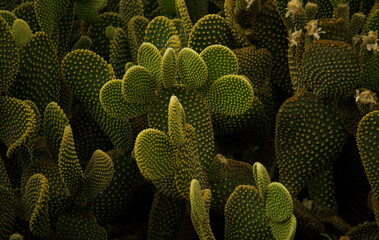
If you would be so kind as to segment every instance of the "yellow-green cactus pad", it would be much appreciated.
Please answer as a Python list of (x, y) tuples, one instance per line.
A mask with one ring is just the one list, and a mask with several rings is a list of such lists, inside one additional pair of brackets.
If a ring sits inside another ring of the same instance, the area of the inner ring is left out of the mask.
[(378, 155), (379, 140), (377, 135), (379, 131), (379, 111), (374, 111), (364, 116), (360, 122), (358, 128), (356, 137), (357, 139), (357, 143), (362, 162), (368, 179), (375, 195), (376, 199), (379, 199), (379, 178), (378, 174), (379, 166), (379, 153)]
[(135, 145), (134, 152), (137, 163), (140, 170), (142, 174), (146, 179), (151, 180), (162, 178), (172, 172), (176, 166), (177, 161), (172, 148), (169, 137), (163, 132), (159, 130), (153, 129), (146, 129), (139, 133), (136, 140)]
[[(0, 185), (0, 203), (1, 201), (0, 209), (1, 213), (0, 218), (0, 238), (5, 239), (9, 239), (9, 237), (13, 230), (16, 219), (16, 205), (15, 207), (16, 200), (12, 191), (12, 189), (8, 189), (8, 188), (1, 185), (1, 182)], [(2, 176), (0, 172), (0, 177), (4, 177)], [(2, 161), (1, 158), (0, 161)]]
[(129, 103), (125, 98), (122, 91), (123, 80), (112, 80), (103, 85), (100, 91), (100, 101), (103, 108), (107, 112), (112, 116), (118, 119), (124, 119), (124, 120), (137, 117), (144, 114), (149, 110), (151, 105), (147, 104)]
[(238, 70), (238, 64), (236, 55), (228, 48), (224, 46), (220, 45), (213, 45), (206, 48), (200, 53), (200, 57), (203, 59), (206, 64), (208, 71), (208, 80), (205, 86), (209, 86), (215, 81), (219, 78), (225, 75), (237, 74)]
[(184, 143), (185, 139), (185, 130), (186, 118), (184, 110), (177, 97), (176, 96), (172, 96), (169, 103), (168, 110), (168, 135), (170, 138), (171, 142), (173, 146), (178, 147), (182, 145)]
[(146, 68), (150, 73), (153, 77), (157, 84), (160, 80), (160, 74), (162, 61), (162, 57), (158, 49), (153, 44), (149, 43), (143, 43), (140, 47), (138, 51), (137, 62), (138, 60), (138, 65), (139, 65)]
[(0, 93), (5, 92), (12, 84), (15, 78), (15, 76), (18, 70), (18, 65), (19, 59), (17, 51), (17, 46), (15, 41), (12, 36), (10, 28), (4, 18), (0, 16), (0, 74)]
[(346, 134), (338, 113), (335, 107), (328, 103), (320, 100), (314, 94), (307, 92), (302, 92), (286, 100), (280, 108), (276, 119), (275, 140), (275, 151), (279, 166), (280, 182), (284, 184), (291, 194), (297, 195), (309, 180), (313, 178), (337, 158), (343, 147)]
[(180, 51), (178, 58), (178, 71), (182, 82), (189, 87), (193, 89), (198, 89), (204, 86), (208, 79), (208, 70), (206, 64), (197, 52), (189, 48), (185, 48)]
[(295, 215), (291, 214), (291, 216), (289, 220), (282, 222), (274, 222), (270, 221), (270, 223), (272, 234), (273, 234), (275, 239), (280, 240), (290, 240), (294, 239), (296, 231), (297, 221)]
[(198, 52), (203, 51), (206, 47), (217, 44), (223, 45), (228, 47), (232, 47), (232, 36), (227, 24), (224, 18), (219, 15), (215, 14), (206, 15), (197, 21), (193, 28), (189, 37), (188, 46)]
[(57, 234), (60, 240), (65, 240), (80, 239), (103, 240), (107, 240), (108, 236), (107, 231), (96, 223), (96, 219), (91, 212), (87, 212), (82, 209), (74, 209), (70, 212), (66, 212), (59, 216), (57, 223)]
[[(66, 55), (62, 62), (62, 75), (64, 83), (73, 91), (75, 96), (87, 107), (92, 116), (103, 130), (109, 137), (116, 149), (128, 152), (132, 147), (132, 134), (129, 122), (118, 120), (112, 117), (102, 108), (99, 96), (101, 89), (105, 83), (115, 78), (113, 69), (103, 58), (91, 51), (82, 49), (73, 51)], [(91, 64), (84, 64), (85, 61)]]
[(137, 57), (139, 49), (144, 40), (145, 33), (145, 29), (146, 29), (149, 23), (148, 19), (142, 16), (135, 16), (130, 20), (128, 24), (127, 33), (131, 51), (133, 61), (136, 63), (137, 61)]
[(81, 19), (82, 19), (87, 22), (94, 22), (98, 17), (99, 12), (106, 6), (107, 2), (107, 0), (76, 0), (74, 6), (76, 15)]
[(43, 126), (43, 135), (46, 136), (46, 140), (50, 149), (52, 156), (54, 160), (53, 161), (57, 163), (60, 145), (61, 145), (62, 139), (63, 134), (66, 127), (69, 123), (69, 121), (66, 115), (57, 103), (52, 102), (47, 105), (44, 113)]
[(114, 165), (112, 160), (107, 154), (100, 150), (96, 150), (87, 165), (84, 172), (84, 178), (77, 200), (82, 201), (90, 201), (94, 199), (98, 194), (103, 192), (109, 185), (113, 177), (114, 171)]
[(186, 203), (184, 200), (165, 195), (165, 194), (159, 191), (156, 191), (149, 215), (149, 220), (147, 232), (147, 240), (172, 239), (177, 239), (181, 224), (185, 215), (186, 207)]
[(43, 31), (50, 35), (56, 26), (58, 22), (64, 14), (69, 6), (70, 2), (70, 0), (35, 0), (34, 2), (34, 6), (37, 20), (42, 30)]
[(119, 2), (119, 12), (121, 16), (126, 23), (130, 21), (134, 16), (143, 16), (144, 10), (143, 1), (141, 0), (122, 0), (120, 1)]
[(273, 240), (273, 238), (269, 224), (269, 220), (266, 215), (265, 211), (264, 201), (258, 190), (255, 187), (247, 185), (239, 185), (230, 196), (225, 206), (225, 240), (248, 240), (252, 239), (263, 240)]
[(291, 195), (288, 191), (282, 184), (277, 182), (272, 182), (267, 187), (266, 210), (267, 216), (271, 221), (276, 222), (283, 222), (289, 220), (291, 216), (293, 209), (293, 204)]
[(184, 32), (188, 39), (188, 37), (190, 34), (192, 30), (193, 26), (193, 24), (190, 18), (187, 7), (185, 1), (186, 0), (174, 0), (176, 1), (176, 5), (178, 9), (179, 15), (182, 20), (183, 24)]
[(165, 45), (161, 50), (161, 54), (164, 54), (168, 48), (170, 48), (174, 49), (175, 53), (178, 55), (182, 48), (182, 45), (180, 37), (177, 35), (172, 35), (168, 40)]
[(9, 91), (11, 95), (17, 98), (31, 100), (36, 104), (40, 112), (44, 112), (47, 105), (52, 101), (57, 102), (59, 100), (60, 84), (59, 62), (57, 56), (56, 48), (48, 35), (43, 32), (38, 32), (32, 36), (32, 40), (21, 48), (19, 52), (20, 56), (20, 61), (19, 72), (14, 82), (12, 87)]
[(168, 48), (165, 52), (162, 59), (161, 76), (161, 84), (162, 82), (164, 88), (169, 88), (173, 86), (176, 82), (177, 70), (177, 57), (176, 53), (173, 48)]
[(253, 169), (254, 179), (258, 189), (264, 200), (266, 200), (266, 198), (268, 190), (268, 186), (270, 183), (270, 177), (266, 169), (261, 163), (257, 162), (255, 164), (254, 162)]
[(107, 38), (111, 39), (115, 37), (116, 33), (116, 28), (115, 28), (112, 26), (108, 26), (107, 28), (106, 26), (105, 34)]
[(150, 22), (145, 31), (145, 36), (144, 40), (145, 42), (149, 42), (156, 46), (159, 50), (160, 49), (164, 48), (167, 42), (170, 38), (171, 36), (179, 34), (178, 33), (174, 25), (171, 20), (166, 17), (162, 16), (157, 16), (159, 17), (156, 17)]
[(20, 19), (16, 19), (13, 24), (12, 27), (12, 35), (14, 39), (17, 43), (21, 45), (25, 45), (31, 41), (32, 37), (32, 32), (29, 26), (24, 20)]
[(307, 46), (304, 53), (304, 57), (302, 65), (303, 69), (303, 76), (309, 86), (318, 97), (323, 98), (331, 98), (344, 97), (352, 93), (357, 86), (359, 79), (360, 68), (359, 67), (359, 59), (357, 55), (349, 44), (343, 42), (335, 41), (321, 40), (308, 45)]
[(156, 81), (145, 67), (141, 66), (133, 66), (126, 72), (122, 80), (122, 92), (127, 102), (137, 104), (144, 104), (149, 102), (153, 99), (155, 95), (156, 85)]
[(35, 174), (28, 180), (23, 197), (23, 203), (27, 216), (29, 220), (29, 225), (31, 232), (35, 235), (40, 237), (44, 237), (49, 234), (50, 226), (50, 222), (48, 209), (49, 195), (49, 186), (48, 181), (44, 175), (40, 174)]
[(75, 149), (74, 140), (71, 127), (70, 125), (67, 125), (64, 130), (62, 140), (59, 151), (58, 163), (59, 171), (61, 177), (68, 191), (69, 195), (75, 197), (77, 193), (84, 178), (83, 172), (78, 159)]
[(0, 138), (5, 144), (8, 148), (7, 153), (7, 157), (11, 158), (17, 154), (17, 152), (23, 148), (25, 148), (31, 153), (31, 146), (36, 129), (36, 118), (32, 109), (25, 103), (20, 100), (13, 98), (1, 96), (0, 99)]
[(251, 107), (253, 102), (254, 94), (252, 87), (249, 81), (244, 77), (236, 75), (227, 75), (220, 78), (213, 83), (210, 87), (207, 93), (206, 97), (207, 101), (206, 102), (208, 107), (214, 111), (218, 113), (229, 115), (235, 115), (242, 114)]
[(158, 129), (164, 132), (168, 132), (168, 109), (167, 104), (172, 96), (175, 95), (181, 103), (182, 106), (186, 114), (186, 123), (195, 128), (197, 139), (199, 158), (202, 167), (206, 171), (211, 163), (214, 156), (215, 147), (212, 123), (210, 114), (202, 98), (195, 92), (184, 85), (175, 85), (171, 88), (162, 90), (158, 94), (157, 98), (153, 101), (151, 110), (148, 113), (148, 117), (149, 127)]

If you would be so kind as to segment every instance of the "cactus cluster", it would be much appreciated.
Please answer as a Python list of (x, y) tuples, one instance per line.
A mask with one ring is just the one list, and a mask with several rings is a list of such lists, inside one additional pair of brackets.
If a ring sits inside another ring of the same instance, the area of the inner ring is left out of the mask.
[(379, 48), (379, 2), (375, 0), (25, 0), (0, 0), (0, 240), (12, 239), (103, 240), (107, 239), (190, 240), (195, 239), (258, 240), (373, 240), (379, 237)]

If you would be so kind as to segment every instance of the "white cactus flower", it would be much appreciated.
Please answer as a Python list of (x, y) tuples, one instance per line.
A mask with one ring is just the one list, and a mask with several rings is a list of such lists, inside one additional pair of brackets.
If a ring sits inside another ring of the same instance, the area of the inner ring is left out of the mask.
[(317, 23), (318, 25), (318, 20), (313, 20), (309, 22), (308, 22), (306, 26), (305, 27), (306, 30), (308, 35), (310, 36), (314, 36), (318, 41), (320, 39), (320, 35), (318, 35), (322, 33), (326, 33), (325, 31), (321, 31), (321, 28), (318, 28)]
[(287, 39), (289, 40), (289, 47), (296, 46), (298, 45), (298, 40), (301, 38), (302, 34), (302, 30), (296, 30), (296, 29), (295, 27), (294, 32), (288, 31), (288, 35)]
[(290, 0), (292, 1), (288, 2), (286, 10), (287, 10), (287, 12), (285, 16), (286, 18), (290, 16), (293, 18), (297, 15), (305, 11), (304, 10), (302, 3), (302, 1), (300, 0)]
[(366, 36), (362, 36), (362, 44), (365, 45), (366, 45), (367, 50), (370, 51), (372, 50), (375, 53), (379, 51), (378, 44), (378, 31), (369, 31), (368, 35)]

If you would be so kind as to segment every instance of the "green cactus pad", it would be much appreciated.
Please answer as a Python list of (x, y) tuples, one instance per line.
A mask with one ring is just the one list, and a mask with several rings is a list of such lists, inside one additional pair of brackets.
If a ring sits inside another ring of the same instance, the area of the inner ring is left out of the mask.
[(100, 11), (101, 10), (106, 6), (107, 2), (107, 0), (76, 0), (74, 6), (76, 15), (81, 19), (87, 22), (93, 22), (98, 19), (98, 15)]
[(185, 139), (185, 126), (186, 118), (184, 110), (177, 97), (176, 96), (172, 96), (169, 103), (168, 110), (168, 135), (170, 138), (171, 142), (173, 146), (178, 147), (182, 145), (184, 143)]
[(83, 172), (78, 159), (75, 149), (73, 136), (71, 126), (67, 125), (64, 130), (62, 140), (59, 151), (58, 162), (59, 172), (62, 179), (65, 185), (68, 190), (70, 196), (75, 197), (81, 185), (84, 178)]
[(254, 93), (251, 85), (247, 79), (241, 76), (235, 75), (227, 75), (222, 77), (216, 81), (211, 85), (209, 90), (206, 96), (207, 101), (206, 102), (208, 107), (214, 111), (218, 113), (229, 115), (233, 116), (234, 115), (242, 114), (251, 107), (253, 101)]
[(130, 49), (126, 33), (121, 28), (117, 28), (116, 30), (114, 39), (111, 40), (110, 45), (109, 58), (109, 62), (112, 66), (114, 68), (115, 74), (117, 79), (122, 79), (122, 78), (126, 71), (125, 69), (125, 65), (132, 60)]
[(13, 11), (13, 13), (18, 17), (16, 18), (22, 19), (27, 22), (31, 29), (33, 33), (34, 32), (40, 31), (41, 29), (39, 25), (38, 21), (36, 17), (35, 11), (34, 2), (25, 2), (16, 7)]
[(128, 24), (127, 33), (131, 51), (133, 61), (136, 63), (137, 61), (137, 57), (139, 49), (143, 42), (144, 41), (145, 31), (149, 23), (148, 19), (142, 16), (135, 16), (130, 20)]
[(108, 236), (107, 231), (96, 223), (96, 219), (92, 213), (85, 211), (81, 209), (73, 209), (73, 210), (65, 213), (59, 216), (57, 223), (57, 234), (60, 240), (65, 240), (80, 239), (103, 240), (107, 240)]
[(177, 35), (172, 35), (168, 40), (165, 45), (160, 51), (162, 55), (165, 53), (168, 48), (170, 48), (174, 49), (175, 53), (178, 55), (182, 48), (182, 45), (180, 37)]
[(127, 102), (134, 104), (144, 104), (152, 101), (155, 95), (156, 85), (156, 81), (145, 67), (141, 66), (133, 66), (126, 72), (122, 80), (122, 92)]
[(32, 34), (31, 30), (29, 26), (24, 20), (20, 19), (16, 19), (13, 24), (12, 27), (12, 35), (14, 39), (17, 43), (21, 45), (25, 45), (30, 42), (32, 38)]
[(227, 24), (224, 18), (219, 15), (215, 14), (206, 15), (197, 21), (192, 30), (190, 36), (189, 34), (189, 39), (188, 46), (198, 52), (203, 51), (206, 47), (217, 44), (223, 45), (228, 47), (232, 47), (232, 36)]
[(70, 0), (35, 0), (34, 2), (34, 6), (37, 20), (42, 30), (43, 31), (50, 35), (57, 24), (58, 22), (66, 11), (66, 10), (69, 6), (70, 2)]
[[(0, 10), (0, 16), (5, 19), (6, 23), (7, 21), (8, 26), (12, 26), (14, 22), (17, 18), (15, 14), (13, 12), (6, 10)], [(2, 9), (1, 7), (0, 9)]]
[(122, 92), (122, 88), (123, 80), (112, 80), (104, 84), (100, 92), (100, 101), (103, 108), (107, 112), (112, 116), (118, 119), (125, 119), (123, 120), (134, 118), (146, 113), (150, 108), (152, 104), (146, 104), (130, 103), (126, 101)]
[(189, 48), (185, 48), (180, 51), (178, 58), (178, 70), (181, 81), (189, 87), (193, 89), (198, 89), (204, 86), (208, 79), (208, 72), (207, 65), (197, 52)]
[(162, 59), (161, 76), (160, 78), (164, 88), (169, 88), (173, 86), (176, 82), (177, 70), (177, 57), (176, 53), (173, 48), (168, 48), (165, 52)]
[(122, 0), (120, 1), (119, 2), (119, 12), (121, 16), (123, 19), (123, 21), (128, 22), (135, 16), (143, 16), (144, 11), (143, 6), (143, 1), (141, 0)]
[(146, 129), (139, 133), (136, 140), (134, 151), (135, 157), (139, 168), (142, 174), (146, 179), (151, 180), (155, 180), (163, 177), (167, 175), (174, 170), (177, 161), (172, 148), (169, 137), (163, 132), (159, 130), (153, 129)]
[(258, 190), (255, 187), (247, 185), (239, 185), (230, 196), (225, 206), (225, 240), (234, 240), (238, 239), (243, 240), (255, 239), (260, 240), (265, 240), (274, 239), (271, 233), (271, 230), (269, 224), (269, 220), (265, 213), (264, 201)]
[[(127, 152), (132, 148), (132, 134), (129, 123), (125, 121), (118, 120), (112, 117), (102, 108), (99, 96), (101, 89), (106, 82), (115, 78), (113, 69), (103, 58), (91, 51), (82, 49), (73, 51), (66, 55), (62, 62), (62, 73), (64, 82), (74, 93), (79, 100), (85, 104), (92, 116), (103, 130), (109, 137), (116, 149), (117, 149)], [(82, 64), (87, 61), (92, 64)]]
[(286, 240), (290, 240), (294, 239), (296, 231), (297, 221), (295, 215), (291, 214), (291, 216), (289, 220), (283, 222), (277, 223), (279, 222), (272, 222), (270, 221), (271, 230), (273, 235), (274, 235), (275, 239)]
[(270, 183), (270, 177), (266, 169), (261, 163), (257, 162), (253, 164), (253, 167), (254, 179), (258, 189), (264, 200), (266, 201), (266, 199), (268, 191), (268, 187)]
[(50, 226), (50, 222), (48, 209), (49, 195), (49, 186), (48, 181), (44, 175), (40, 174), (35, 174), (29, 179), (26, 185), (25, 190), (23, 197), (23, 204), (25, 208), (26, 214), (29, 220), (29, 225), (31, 232), (35, 235), (40, 237), (44, 237), (49, 234)]
[(162, 16), (158, 16), (151, 21), (147, 27), (145, 31), (145, 36), (144, 41), (147, 42), (151, 43), (154, 45), (159, 49), (160, 49), (164, 48), (167, 42), (170, 38), (171, 36), (179, 34), (178, 33), (174, 25), (171, 20), (166, 17)]
[(10, 95), (20, 99), (27, 99), (33, 101), (37, 106), (40, 112), (42, 113), (51, 101), (58, 102), (59, 98), (60, 84), (59, 63), (55, 47), (49, 36), (43, 32), (36, 32), (33, 36), (31, 41), (20, 49), (19, 53), (20, 55), (19, 72), (13, 84), (13, 86), (10, 90)]
[(182, 20), (183, 24), (184, 32), (188, 39), (188, 37), (190, 34), (193, 28), (193, 24), (190, 18), (187, 7), (185, 1), (186, 0), (174, 0), (176, 1), (176, 5), (178, 9), (179, 15)]
[(143, 43), (140, 47), (138, 51), (137, 62), (138, 60), (138, 65), (139, 65), (146, 68), (150, 73), (153, 77), (157, 84), (160, 80), (160, 74), (162, 61), (162, 57), (159, 51), (153, 44), (149, 43)]
[(359, 124), (357, 132), (357, 143), (362, 162), (368, 179), (375, 195), (376, 199), (379, 199), (379, 182), (378, 175), (379, 159), (379, 155), (377, 150), (379, 146), (379, 140), (377, 136), (379, 124), (379, 111), (373, 111), (362, 118)]
[(10, 190), (12, 189), (12, 185), (7, 173), (7, 171), (3, 160), (0, 155), (0, 186), (6, 189)]
[(306, 80), (307, 83), (316, 95), (321, 98), (333, 98), (344, 97), (351, 94), (357, 86), (359, 79), (359, 74), (360, 70), (358, 57), (355, 53), (350, 45), (346, 43), (335, 41), (321, 40), (306, 46), (302, 65), (303, 69), (303, 76)]
[(7, 157), (11, 158), (17, 154), (17, 152), (23, 148), (25, 148), (31, 153), (31, 146), (36, 129), (36, 118), (32, 109), (25, 103), (20, 100), (13, 98), (1, 96), (0, 99), (0, 138), (5, 144), (8, 148), (7, 153)]
[(308, 185), (308, 194), (313, 203), (319, 205), (317, 206), (325, 207), (332, 210), (337, 211), (337, 206), (334, 181), (333, 166), (329, 166), (312, 180)]
[(271, 221), (276, 222), (283, 222), (289, 220), (291, 216), (293, 209), (292, 197), (286, 188), (282, 184), (277, 182), (273, 182), (268, 185), (267, 189), (266, 210), (267, 216)]
[(379, 71), (376, 69), (379, 69), (379, 55), (378, 53), (374, 53), (371, 51), (367, 51), (366, 46), (363, 46), (361, 50), (361, 70), (360, 81), (361, 87), (367, 88), (373, 91), (378, 91), (379, 89)]
[(206, 48), (200, 53), (200, 57), (203, 59), (206, 64), (208, 71), (208, 79), (205, 87), (208, 87), (215, 81), (219, 78), (225, 75), (237, 74), (238, 70), (238, 64), (236, 55), (228, 48), (224, 46), (220, 45), (213, 45)]
[(314, 94), (307, 92), (302, 92), (285, 101), (279, 110), (276, 121), (275, 138), (275, 150), (279, 166), (280, 182), (283, 183), (292, 195), (297, 195), (307, 182), (313, 178), (337, 158), (343, 147), (346, 133), (340, 120), (339, 115), (335, 107), (326, 102), (321, 101)]
[[(12, 190), (5, 187), (0, 183), (0, 203), (1, 201), (0, 209), (1, 213), (0, 218), (0, 238), (5, 239), (9, 239), (9, 237), (13, 230), (16, 219), (15, 198), (13, 192), (12, 194)], [(3, 177), (2, 173), (0, 173), (0, 177), (2, 178)], [(0, 161), (2, 161), (1, 158)], [(2, 171), (1, 168), (0, 171)]]
[(18, 65), (19, 59), (17, 51), (17, 46), (15, 41), (12, 36), (10, 28), (5, 19), (0, 16), (0, 74), (0, 93), (5, 92), (12, 84), (14, 80), (18, 70)]
[(80, 191), (78, 195), (77, 201), (92, 201), (98, 194), (103, 192), (109, 185), (113, 177), (114, 171), (114, 165), (112, 160), (107, 154), (100, 150), (96, 150), (87, 165), (84, 172), (84, 179)]

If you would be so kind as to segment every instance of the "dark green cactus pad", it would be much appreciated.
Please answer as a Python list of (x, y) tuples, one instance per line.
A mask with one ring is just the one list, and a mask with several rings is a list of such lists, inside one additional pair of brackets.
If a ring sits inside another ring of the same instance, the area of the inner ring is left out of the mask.
[(13, 38), (11, 33), (11, 29), (12, 25), (9, 26), (3, 17), (0, 16), (0, 40), (1, 38), (0, 45), (0, 76), (1, 80), (0, 85), (0, 93), (5, 92), (12, 84), (18, 71), (19, 60), (16, 43)]
[(233, 192), (238, 185), (253, 185), (255, 184), (252, 166), (248, 163), (237, 161), (230, 159), (225, 159), (223, 164), (225, 168), (218, 178), (210, 181), (210, 186), (212, 193), (212, 198), (213, 198), (211, 206), (212, 209), (223, 214), (225, 205), (229, 197)]
[(159, 50), (165, 47), (166, 44), (170, 37), (174, 35), (178, 35), (178, 32), (175, 26), (172, 22), (171, 20), (166, 17), (162, 16), (159, 16), (151, 20), (145, 31), (145, 34), (144, 41), (147, 42), (151, 43), (156, 46)]
[(352, 37), (350, 31), (347, 26), (347, 25), (341, 18), (337, 19), (331, 18), (327, 18), (325, 19), (319, 19), (317, 22), (317, 27), (322, 29), (320, 30), (326, 32), (320, 34), (320, 40), (324, 40), (339, 41), (349, 43), (353, 42), (352, 41)]
[[(12, 12), (7, 10), (0, 10), (0, 16), (5, 19), (5, 20), (7, 23), (9, 27), (11, 27), (16, 19), (17, 19), (16, 15)], [(0, 8), (0, 9), (4, 9), (2, 8)]]
[(155, 194), (154, 199), (149, 216), (149, 219), (147, 235), (147, 239), (150, 240), (176, 239), (178, 236), (179, 230), (185, 215), (186, 207), (186, 203), (181, 199), (174, 198), (165, 195), (158, 191)]
[(335, 191), (333, 171), (333, 167), (329, 166), (311, 181), (308, 185), (308, 191), (310, 199), (312, 199), (314, 203), (320, 206), (329, 208), (330, 209), (337, 211), (337, 204), (335, 196)]
[(176, 0), (176, 3), (178, 10), (179, 15), (182, 21), (185, 36), (186, 36), (187, 40), (189, 36), (190, 35), (193, 28), (193, 24), (190, 18), (188, 10), (186, 5), (185, 0)]
[(337, 41), (321, 40), (306, 46), (302, 65), (303, 71), (303, 76), (306, 80), (306, 82), (313, 91), (318, 97), (331, 99), (345, 97), (353, 93), (359, 81), (359, 73), (360, 71), (358, 55), (353, 50), (349, 44)]
[(63, 134), (66, 127), (69, 123), (69, 120), (66, 115), (57, 103), (52, 102), (47, 105), (44, 113), (43, 126), (43, 135), (46, 136), (46, 140), (48, 144), (54, 162), (58, 164), (58, 159), (59, 149), (61, 145), (62, 139)]
[(276, 121), (275, 138), (275, 150), (279, 166), (280, 181), (293, 195), (297, 195), (307, 182), (312, 179), (336, 159), (341, 151), (343, 146), (346, 133), (340, 120), (337, 110), (329, 104), (318, 99), (314, 94), (307, 92), (302, 92), (286, 100), (279, 110)]
[(234, 43), (236, 48), (240, 48), (249, 46), (250, 44), (245, 34), (243, 29), (240, 25), (237, 20), (237, 17), (239, 9), (242, 10), (247, 6), (242, 6), (246, 4), (244, 1), (241, 5), (238, 1), (234, 2), (233, 0), (228, 0), (224, 2), (225, 19), (232, 34)]
[(91, 39), (93, 43), (91, 46), (91, 50), (98, 54), (102, 57), (107, 61), (109, 61), (110, 47), (111, 43), (111, 39), (107, 38), (106, 33), (106, 29), (108, 26), (112, 26), (115, 28), (123, 28), (123, 24), (122, 19), (120, 15), (116, 13), (111, 13), (107, 12), (109, 13), (104, 13), (99, 16), (98, 20), (91, 25), (88, 30), (89, 34), (88, 35)]
[(367, 51), (366, 46), (363, 46), (361, 50), (361, 68), (360, 83), (361, 87), (363, 87), (369, 89), (373, 91), (378, 91), (379, 89), (379, 71), (376, 69), (379, 69), (379, 54), (375, 53), (372, 52), (374, 51)]
[(43, 31), (50, 35), (52, 33), (54, 26), (55, 28), (58, 22), (66, 12), (70, 4), (70, 0), (52, 0), (54, 1), (46, 0), (35, 0), (34, 3), (36, 17), (42, 30)]
[(258, 190), (255, 187), (247, 185), (239, 185), (230, 196), (225, 206), (225, 240), (233, 240), (242, 239), (246, 240), (254, 238), (263, 240), (274, 239), (271, 233), (271, 230), (269, 224), (269, 220), (266, 215), (264, 201)]
[(167, 121), (168, 111), (167, 104), (170, 100), (171, 96), (175, 95), (178, 99), (183, 107), (186, 114), (186, 122), (195, 128), (197, 139), (199, 159), (204, 170), (207, 171), (208, 168), (214, 156), (214, 139), (211, 118), (206, 106), (201, 97), (190, 89), (183, 85), (174, 85), (172, 88), (166, 89), (159, 93), (156, 100), (153, 101), (151, 111), (149, 111), (148, 116), (149, 127), (158, 129), (165, 132), (168, 132), (168, 119)]
[(57, 24), (58, 32), (58, 45), (57, 43), (58, 57), (60, 61), (65, 55), (66, 55), (69, 50), (69, 47), (71, 35), (73, 31), (73, 27), (75, 18), (73, 3), (74, 2), (70, 2), (70, 3), (63, 14), (60, 21), (59, 20)]
[(112, 39), (110, 43), (109, 62), (112, 66), (115, 72), (116, 78), (120, 79), (124, 76), (125, 72), (125, 66), (128, 62), (132, 61), (130, 49), (126, 33), (120, 28), (117, 28), (115, 37)]
[(346, 235), (350, 238), (348, 239), (360, 240), (371, 239), (375, 239), (379, 234), (379, 228), (376, 222), (366, 222), (357, 226), (356, 226), (347, 232)]
[(362, 162), (368, 179), (375, 195), (376, 199), (379, 199), (379, 181), (378, 177), (379, 159), (378, 151), (377, 150), (379, 146), (379, 140), (377, 136), (378, 131), (379, 117), (379, 111), (374, 111), (364, 116), (359, 124), (357, 132), (357, 143)]
[(206, 15), (197, 21), (192, 30), (189, 36), (188, 46), (193, 49), (199, 53), (209, 46), (217, 44), (223, 45), (232, 48), (233, 46), (232, 35), (224, 18), (219, 15), (215, 14)]
[(8, 149), (7, 152), (7, 157), (10, 158), (14, 156), (22, 149), (24, 149), (28, 151), (31, 156), (32, 146), (33, 137), (37, 128), (36, 124), (36, 118), (33, 111), (30, 106), (20, 100), (13, 98), (1, 96), (0, 99), (0, 139), (4, 142)]
[[(73, 91), (75, 95), (81, 102), (85, 104), (92, 116), (103, 130), (109, 137), (117, 149), (127, 152), (132, 148), (132, 134), (129, 122), (118, 120), (112, 117), (102, 108), (99, 96), (102, 86), (107, 82), (115, 78), (113, 69), (105, 60), (98, 55), (88, 50), (76, 50), (66, 55), (62, 62), (62, 73), (65, 84)], [(85, 61), (91, 62), (92, 65), (83, 65)]]
[(123, 21), (128, 22), (135, 16), (143, 16), (144, 11), (143, 7), (143, 1), (141, 0), (120, 0), (119, 3), (119, 12), (120, 14), (123, 19)]
[(172, 35), (168, 40), (165, 45), (161, 50), (160, 53), (163, 55), (166, 51), (169, 47), (170, 48), (174, 49), (175, 53), (178, 55), (182, 48), (182, 45), (181, 40), (179, 35)]
[(96, 223), (96, 219), (91, 212), (87, 212), (81, 209), (73, 209), (73, 210), (65, 213), (59, 216), (57, 223), (57, 234), (60, 240), (66, 240), (79, 239), (92, 240), (104, 240), (108, 239), (107, 231)]
[(97, 20), (99, 16), (99, 12), (106, 6), (107, 2), (107, 0), (76, 0), (74, 4), (75, 12), (77, 16), (87, 22), (93, 22)]
[(60, 176), (58, 166), (54, 163), (46, 158), (46, 154), (32, 163), (31, 163), (23, 173), (21, 180), (21, 193), (27, 190), (26, 189), (27, 182), (32, 175), (37, 174), (41, 174), (46, 177), (49, 185), (49, 200), (48, 204), (49, 210), (49, 215), (51, 219), (54, 219), (68, 209), (71, 203), (67, 194), (67, 189), (63, 181), (63, 180)]
[(22, 19), (27, 22), (31, 29), (33, 33), (41, 30), (38, 21), (36, 17), (35, 11), (34, 2), (25, 2), (16, 7), (13, 11), (13, 13), (18, 17), (16, 18)]
[[(13, 230), (16, 220), (15, 199), (14, 194), (11, 192), (12, 190), (0, 184), (0, 203), (1, 201), (0, 209), (1, 213), (0, 218), (0, 238), (4, 239), (8, 239)], [(0, 171), (0, 175), (2, 179), (4, 177)], [(1, 172), (2, 170), (3, 169), (0, 169)], [(0, 161), (2, 161), (1, 158)]]
[(377, 1), (374, 6), (372, 8), (368, 16), (365, 24), (363, 28), (363, 32), (366, 33), (370, 31), (370, 30), (375, 31), (379, 30), (379, 24), (378, 26), (379, 16), (379, 4)]
[(59, 98), (60, 84), (60, 69), (57, 55), (57, 51), (48, 35), (43, 32), (36, 32), (33, 36), (31, 41), (20, 49), (19, 54), (20, 54), (19, 71), (13, 84), (13, 86), (10, 90), (10, 95), (20, 99), (27, 99), (33, 101), (37, 106), (40, 112), (44, 112), (47, 105), (51, 102), (58, 102)]
[(149, 23), (148, 19), (142, 16), (135, 16), (130, 20), (128, 24), (127, 33), (131, 51), (133, 62), (137, 63), (137, 57), (139, 49), (143, 42), (144, 41), (145, 31)]
[(23, 195), (23, 204), (25, 209), (26, 215), (29, 221), (29, 226), (32, 233), (37, 236), (41, 237), (45, 237), (49, 234), (50, 228), (50, 223), (48, 207), (49, 205), (49, 184), (47, 179), (44, 175), (40, 174), (35, 174), (31, 176), (27, 182)]

